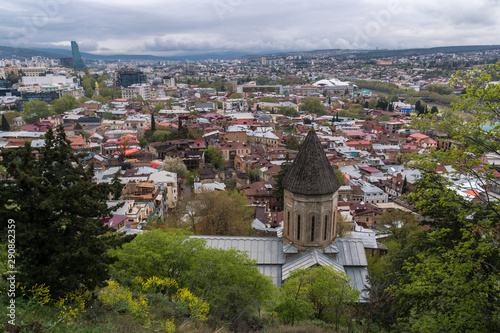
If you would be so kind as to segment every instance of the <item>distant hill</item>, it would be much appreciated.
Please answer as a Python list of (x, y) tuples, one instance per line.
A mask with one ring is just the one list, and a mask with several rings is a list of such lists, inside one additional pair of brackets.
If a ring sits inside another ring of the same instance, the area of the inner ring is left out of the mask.
[[(164, 60), (177, 61), (188, 60), (192, 61), (210, 59), (222, 59), (235, 58), (247, 55), (249, 53), (237, 52), (209, 53), (196, 55), (163, 56), (141, 55), (127, 55), (123, 54), (113, 55), (99, 55), (83, 52), (80, 51), (82, 58), (89, 60), (143, 60), (160, 61)], [(55, 54), (59, 57), (71, 57), (72, 54), (71, 50), (65, 49), (39, 48), (33, 48), (32, 50)]]
[(250, 55), (246, 58), (255, 58), (263, 56), (267, 57), (270, 59), (278, 57), (291, 56), (302, 56), (303, 58), (314, 57), (330, 57), (334, 56), (339, 58), (348, 57), (351, 59), (368, 59), (394, 57), (405, 57), (423, 55), (437, 53), (452, 53), (473, 52), (477, 52), (500, 49), (500, 45), (474, 45), (470, 46), (451, 46), (427, 48), (399, 49), (390, 50), (388, 49), (374, 50), (332, 49), (305, 51), (288, 52), (272, 53), (256, 55)]
[(22, 48), (16, 48), (4, 46), (0, 46), (0, 59), (10, 59), (15, 58), (13, 59), (30, 58), (36, 56), (46, 57), (51, 59), (60, 58), (61, 56), (55, 53), (44, 51), (35, 50)]
[[(117, 60), (185, 61), (186, 60), (193, 61), (211, 59), (226, 59), (243, 57), (253, 59), (265, 56), (270, 59), (278, 57), (301, 55), (303, 58), (316, 57), (330, 57), (334, 56), (339, 58), (348, 57), (352, 59), (365, 59), (395, 57), (403, 57), (423, 55), (435, 53), (447, 53), (478, 52), (490, 50), (500, 49), (500, 45), (474, 45), (472, 46), (452, 46), (428, 48), (421, 48), (394, 50), (349, 50), (335, 49), (304, 51), (272, 53), (262, 54), (251, 54), (240, 52), (235, 52), (206, 53), (195, 55), (163, 56), (141, 55), (99, 55), (83, 52), (81, 54), (84, 59), (91, 60), (106, 60), (110, 61)], [(54, 59), (73, 56), (70, 49), (42, 48), (35, 48), (31, 49), (23, 48), (15, 48), (4, 46), (0, 46), (0, 59), (18, 58), (30, 58), (34, 56), (39, 56)]]

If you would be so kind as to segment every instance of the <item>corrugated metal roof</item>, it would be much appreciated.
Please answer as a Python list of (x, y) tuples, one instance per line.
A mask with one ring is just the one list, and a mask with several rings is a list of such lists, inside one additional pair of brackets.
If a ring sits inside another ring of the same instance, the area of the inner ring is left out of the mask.
[(283, 253), (282, 242), (282, 238), (266, 237), (249, 237), (227, 236), (197, 236), (199, 235), (190, 237), (203, 239), (206, 241), (206, 245), (210, 247), (222, 249), (229, 249), (233, 248), (237, 250), (247, 252), (251, 260), (256, 260), (258, 265), (281, 264), (285, 263), (285, 254)]
[(302, 269), (311, 267), (316, 266), (332, 266), (336, 270), (343, 272), (345, 272), (341, 264), (332, 258), (326, 255), (315, 248), (311, 248), (305, 252), (294, 257), (288, 260), (283, 266), (282, 272), (282, 276), (283, 280), (287, 279), (290, 275), (291, 272), (297, 269)]
[(295, 246), (290, 243), (283, 246), (283, 252), (286, 253), (290, 253), (295, 254), (299, 252), (297, 248)]
[(323, 249), (324, 253), (328, 254), (331, 253), (339, 253), (338, 249), (337, 248), (334, 244), (330, 244)]
[(281, 264), (277, 264), (275, 265), (256, 265), (257, 269), (264, 275), (271, 277), (275, 285), (276, 285), (281, 288), (282, 276), (282, 266)]
[(335, 240), (335, 244), (339, 251), (337, 258), (340, 263), (344, 266), (366, 266), (368, 265), (362, 239), (346, 238), (338, 238)]
[(358, 289), (361, 293), (359, 300), (361, 302), (367, 302), (369, 297), (369, 293), (366, 289), (369, 285), (367, 278), (368, 276), (368, 271), (366, 267), (345, 267), (345, 272), (350, 279), (350, 285), (354, 288)]

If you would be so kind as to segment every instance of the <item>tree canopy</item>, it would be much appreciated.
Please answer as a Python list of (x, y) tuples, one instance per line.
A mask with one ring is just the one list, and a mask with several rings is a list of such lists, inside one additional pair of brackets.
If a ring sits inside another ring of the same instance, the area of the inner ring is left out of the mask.
[(210, 146), (205, 149), (200, 150), (203, 151), (205, 156), (205, 161), (216, 169), (218, 169), (224, 166), (226, 161), (225, 160), (223, 156), (221, 151), (219, 150), (214, 146)]
[(336, 324), (337, 330), (341, 323), (347, 323), (351, 318), (346, 310), (348, 305), (357, 301), (360, 293), (358, 290), (350, 286), (349, 279), (345, 273), (336, 270), (330, 266), (319, 266), (306, 269), (299, 269), (292, 272), (290, 277), (284, 282), (280, 290), (275, 308), (279, 318), (286, 323), (294, 324), (296, 322), (306, 319), (319, 319)]
[(190, 196), (185, 196), (171, 216), (169, 221), (171, 225), (190, 228), (194, 233), (202, 235), (250, 236), (253, 235), (253, 229), (251, 225), (254, 211), (247, 206), (247, 198), (243, 192), (231, 191), (222, 191), (202, 190)]
[[(500, 129), (498, 122), (500, 102), (500, 86), (491, 82), (497, 80), (500, 67), (496, 64), (466, 72), (459, 72), (451, 83), (466, 86), (466, 91), (453, 106), (452, 111), (474, 115), (465, 122), (463, 116), (438, 117), (430, 114), (430, 125), (446, 128), (449, 139), (457, 143), (454, 149), (437, 151), (412, 157), (414, 166), (421, 169), (422, 175), (412, 192), (405, 196), (425, 220), (421, 222), (429, 227), (425, 230), (412, 222), (404, 224), (400, 231), (392, 234), (385, 243), (389, 248), (389, 254), (379, 262), (383, 264), (384, 269), (377, 269), (377, 264), (373, 265), (370, 271), (373, 320), (388, 329), (396, 328), (401, 331), (418, 332), (448, 331), (455, 332), (491, 332), (500, 330), (500, 290), (497, 285), (500, 278), (500, 247), (498, 241), (500, 237), (500, 202), (492, 198), (488, 192), (489, 187), (498, 180), (495, 168), (480, 161), (485, 152), (500, 157), (500, 144), (498, 140)], [(453, 175), (436, 173), (438, 163), (454, 167)], [(463, 181), (475, 196), (465, 197), (456, 182)]]
[(191, 233), (181, 229), (172, 229), (154, 229), (136, 237), (133, 241), (111, 252), (118, 259), (112, 267), (112, 273), (120, 282), (131, 283), (134, 276), (139, 276), (144, 279), (155, 276), (161, 278), (169, 277), (175, 279), (181, 287), (189, 288), (193, 293), (207, 301), (210, 305), (210, 314), (220, 320), (227, 320), (232, 323), (251, 314), (265, 302), (270, 300), (274, 287), (270, 279), (262, 275), (255, 266), (255, 262), (249, 259), (247, 255), (235, 250), (226, 250), (207, 248), (203, 239), (190, 238)]
[(69, 110), (72, 109), (76, 108), (78, 103), (75, 97), (71, 95), (67, 94), (65, 95), (64, 95), (60, 98), (53, 101), (52, 100), (51, 109), (54, 113), (59, 114)]
[(49, 106), (46, 102), (42, 101), (35, 100), (31, 100), (23, 104), (21, 117), (26, 123), (31, 124), (37, 122), (42, 118), (55, 114), (54, 112), (50, 110)]
[(100, 219), (109, 215), (113, 208), (107, 206), (106, 201), (112, 190), (111, 186), (105, 183), (98, 184), (93, 182), (93, 170), (84, 170), (78, 163), (78, 158), (72, 152), (69, 140), (67, 140), (63, 128), (59, 127), (55, 136), (50, 127), (45, 136), (45, 145), (39, 149), (39, 158), (35, 159), (31, 146), (27, 142), (22, 149), (3, 152), (1, 165), (6, 168), (7, 178), (0, 181), (0, 201), (11, 205), (0, 205), (0, 214), (3, 218), (16, 220), (16, 264), (18, 281), (28, 287), (36, 284), (50, 286), (51, 294), (56, 297), (83, 286), (91, 290), (105, 284), (105, 280), (109, 278), (108, 267), (112, 260), (107, 254), (107, 250), (119, 244), (118, 235), (108, 234), (109, 230)]
[(172, 158), (167, 157), (163, 162), (162, 169), (163, 170), (176, 173), (179, 178), (183, 178), (187, 172), (187, 168), (183, 161), (180, 157)]
[(311, 113), (315, 113), (320, 114), (322, 115), (326, 113), (325, 110), (324, 106), (320, 99), (315, 97), (310, 96), (305, 98), (300, 101), (300, 110), (303, 111), (307, 111)]

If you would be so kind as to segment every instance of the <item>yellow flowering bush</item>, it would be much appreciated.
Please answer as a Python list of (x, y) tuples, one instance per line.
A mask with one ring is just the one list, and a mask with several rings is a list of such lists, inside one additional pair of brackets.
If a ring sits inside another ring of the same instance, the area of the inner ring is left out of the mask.
[(57, 323), (62, 322), (68, 326), (73, 325), (78, 318), (85, 312), (86, 305), (92, 294), (87, 290), (82, 289), (73, 291), (67, 293), (56, 302), (56, 307), (60, 308)]
[(178, 289), (178, 284), (174, 279), (170, 278), (166, 278), (162, 279), (155, 276), (149, 278), (144, 282), (142, 284), (142, 290), (145, 292), (149, 292), (153, 293), (158, 292), (169, 295), (173, 292)]
[(192, 316), (198, 320), (202, 321), (206, 320), (209, 312), (210, 308), (208, 303), (198, 298), (194, 295), (186, 288), (180, 288), (175, 295), (175, 300), (188, 306), (191, 312)]
[(98, 298), (104, 305), (109, 306), (115, 308), (120, 311), (125, 311), (129, 312), (135, 316), (144, 318), (148, 316), (149, 312), (149, 306), (147, 300), (145, 296), (141, 294), (134, 299), (132, 292), (129, 289), (121, 287), (117, 282), (113, 281), (108, 281), (108, 286), (104, 288), (99, 291)]
[(35, 301), (38, 305), (43, 306), (49, 302), (51, 298), (50, 297), (50, 292), (49, 287), (44, 284), (39, 285), (37, 284), (26, 290), (26, 286), (21, 286), (18, 282), (17, 287), (21, 292), (22, 296), (29, 298), (29, 304)]
[(164, 328), (165, 332), (170, 333), (174, 333), (176, 329), (176, 327), (174, 323), (174, 319), (173, 318), (171, 319), (166, 321)]

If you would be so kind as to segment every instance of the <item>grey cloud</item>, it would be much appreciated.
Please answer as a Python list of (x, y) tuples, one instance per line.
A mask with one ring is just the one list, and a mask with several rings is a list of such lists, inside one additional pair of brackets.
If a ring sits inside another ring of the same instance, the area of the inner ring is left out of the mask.
[[(16, 42), (28, 46), (78, 40), (82, 51), (106, 53), (146, 53), (162, 54), (224, 51), (263, 52), (333, 48), (388, 48), (429, 47), (442, 45), (495, 44), (500, 31), (498, 19), (500, 12), (497, 0), (439, 0), (408, 1), (404, 0), (343, 0), (339, 1), (319, 0), (312, 2), (294, 0), (274, 1), (255, 0), (147, 1), (109, 0), (105, 3), (87, 0), (48, 0), (41, 2), (37, 0), (24, 0), (0, 5), (0, 30), (8, 33), (0, 35), (0, 45), (8, 45), (10, 36), (17, 36)], [(49, 12), (48, 19), (44, 23), (41, 4), (52, 1), (60, 1), (60, 5)], [(28, 25), (29, 34), (23, 31), (24, 25)], [(38, 26), (34, 22), (34, 18), (38, 17)]]

